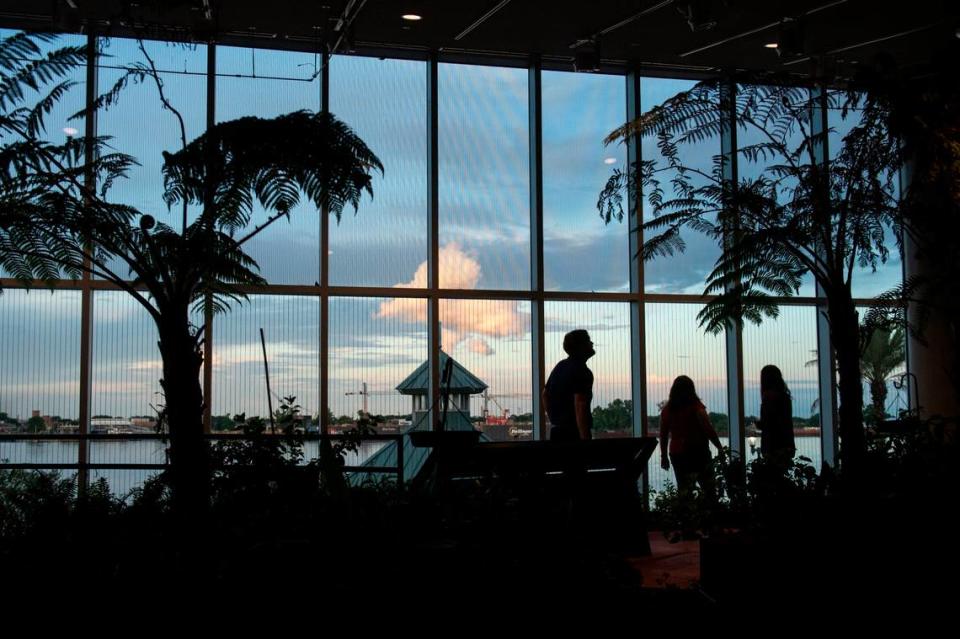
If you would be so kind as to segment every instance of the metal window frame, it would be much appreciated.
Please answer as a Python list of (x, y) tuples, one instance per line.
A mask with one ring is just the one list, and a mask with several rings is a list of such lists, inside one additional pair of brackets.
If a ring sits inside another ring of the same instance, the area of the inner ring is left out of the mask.
[[(543, 173), (542, 70), (554, 67), (534, 56), (525, 60), (528, 72), (530, 180), (530, 287), (522, 290), (492, 289), (465, 290), (440, 288), (439, 274), (439, 196), (438, 67), (441, 60), (460, 61), (440, 52), (431, 52), (423, 56), (427, 78), (428, 287), (421, 289), (329, 285), (329, 210), (323, 209), (320, 218), (320, 286), (298, 285), (270, 285), (244, 288), (248, 294), (303, 295), (320, 298), (319, 392), (323, 432), (327, 432), (327, 410), (329, 406), (329, 301), (339, 297), (413, 297), (428, 301), (428, 334), (430, 373), (430, 405), (439, 405), (440, 299), (508, 299), (530, 302), (533, 370), (531, 387), (536, 437), (545, 438), (546, 421), (538, 395), (545, 378), (544, 305), (549, 301), (630, 303), (631, 312), (631, 398), (634, 404), (633, 433), (643, 435), (648, 433), (646, 382), (645, 309), (646, 303), (704, 304), (710, 298), (698, 295), (645, 293), (643, 261), (638, 258), (642, 242), (642, 197), (629, 201), (630, 292), (546, 291), (543, 279)], [(88, 434), (91, 405), (93, 291), (118, 289), (114, 284), (85, 276), (77, 280), (25, 283), (9, 278), (0, 279), (3, 288), (45, 285), (58, 289), (81, 291), (80, 435)], [(726, 334), (727, 389), (732, 449), (743, 451), (743, 343), (739, 328), (731, 327)], [(819, 380), (821, 403), (830, 398), (830, 411), (823, 411), (823, 459), (828, 462), (836, 456), (836, 406), (832, 358), (820, 357)], [(206, 401), (203, 424), (209, 429), (213, 389), (214, 319), (208, 308), (206, 320), (205, 364), (203, 385)], [(641, 113), (641, 79), (655, 76), (640, 69), (625, 70), (627, 118)], [(87, 38), (86, 103), (91, 105), (97, 94), (97, 32), (91, 32)], [(216, 94), (216, 44), (208, 45), (206, 126), (215, 124)], [(730, 126), (729, 134), (721, 138), (721, 152), (730, 156), (728, 179), (736, 183), (736, 126)], [(323, 54), (318, 108), (327, 112), (330, 103), (329, 54)], [(811, 297), (782, 298), (781, 304), (823, 308), (822, 291)], [(818, 353), (831, 352), (824, 314), (818, 313)], [(642, 145), (636, 138), (627, 144), (628, 162), (640, 161)], [(82, 487), (86, 485), (87, 450), (81, 445), (78, 458)], [(87, 136), (97, 133), (96, 115), (87, 119)], [(467, 61), (477, 65), (491, 64), (495, 61), (483, 58)], [(819, 151), (824, 162), (829, 157), (826, 141)], [(92, 159), (93, 147), (87, 147), (87, 160)], [(727, 79), (729, 90), (735, 91), (735, 85)], [(857, 299), (857, 303), (870, 303), (869, 299)], [(827, 126), (824, 109), (821, 125)]]

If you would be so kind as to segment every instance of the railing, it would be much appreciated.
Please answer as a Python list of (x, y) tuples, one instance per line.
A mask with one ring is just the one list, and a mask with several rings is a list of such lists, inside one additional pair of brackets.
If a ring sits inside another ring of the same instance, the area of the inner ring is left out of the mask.
[[(86, 488), (91, 476), (111, 471), (140, 471), (144, 473), (135, 483), (141, 483), (149, 477), (149, 471), (161, 471), (169, 468), (166, 446), (169, 436), (158, 434), (92, 434), (0, 433), (0, 470), (21, 469), (25, 470), (76, 471), (81, 490)], [(403, 433), (366, 435), (361, 438), (361, 442), (393, 442), (396, 447), (396, 465), (386, 466), (364, 465), (361, 455), (352, 455), (357, 463), (348, 463), (343, 466), (344, 472), (395, 475), (401, 485), (404, 471)], [(353, 436), (345, 434), (303, 434), (296, 437), (304, 443), (304, 461), (319, 459), (319, 442), (324, 439), (332, 441), (343, 440)], [(217, 433), (204, 435), (208, 442), (250, 440), (242, 434)], [(43, 450), (12, 446), (19, 443), (32, 444), (60, 444), (56, 448)], [(144, 445), (123, 450), (109, 450), (109, 444), (132, 444), (144, 441)], [(308, 454), (309, 444), (317, 442), (316, 456)], [(112, 458), (124, 458), (123, 461), (99, 461)], [(228, 465), (216, 469), (227, 470), (238, 466)], [(279, 437), (283, 435), (263, 434), (264, 438)], [(382, 449), (377, 449), (366, 456), (371, 457)], [(344, 459), (351, 460), (349, 452)], [(156, 444), (150, 448), (149, 442)]]

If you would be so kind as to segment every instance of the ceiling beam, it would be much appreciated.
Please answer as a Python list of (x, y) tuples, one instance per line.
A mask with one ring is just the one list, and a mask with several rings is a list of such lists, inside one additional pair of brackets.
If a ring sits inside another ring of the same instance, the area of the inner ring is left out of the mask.
[[(349, 0), (335, 26), (334, 31), (339, 32), (337, 39), (328, 53), (332, 54), (336, 53), (342, 43), (347, 36), (350, 27), (365, 5), (367, 0)], [(352, 10), (355, 5), (357, 10)]]
[(587, 39), (580, 39), (571, 44), (569, 48), (574, 49), (625, 26), (637, 20), (642, 17), (649, 15), (669, 5), (674, 3), (675, 0), (661, 0), (661, 1), (641, 11), (619, 21), (597, 32)]
[[(887, 41), (928, 30), (943, 23), (941, 22), (935, 22), (904, 31), (842, 47), (829, 50), (819, 55), (827, 56), (845, 52)], [(806, 56), (783, 63), (783, 66), (788, 66), (811, 60), (812, 56)]]
[[(680, 53), (678, 57), (683, 58), (698, 54), (703, 52), (755, 34), (779, 26), (783, 20), (779, 20), (750, 30), (740, 33), (688, 51)], [(827, 4), (814, 8), (799, 15), (789, 17), (806, 17), (837, 6), (845, 4), (849, 0), (836, 0)]]
[(511, 0), (501, 0), (482, 16), (467, 27), (453, 39), (459, 41), (473, 31), (508, 4)]

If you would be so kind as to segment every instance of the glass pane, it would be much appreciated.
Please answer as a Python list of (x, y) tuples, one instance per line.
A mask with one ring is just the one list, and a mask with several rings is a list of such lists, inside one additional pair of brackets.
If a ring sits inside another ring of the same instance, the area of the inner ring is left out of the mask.
[[(64, 290), (52, 292), (45, 289), (24, 290), (7, 288), (0, 293), (0, 414), (4, 423), (13, 425), (13, 430), (32, 430), (36, 432), (76, 431), (79, 414), (80, 342), (81, 295), (79, 291)], [(31, 417), (41, 418), (29, 424)]]
[(396, 388), (427, 359), (427, 300), (398, 298), (330, 298), (330, 351), (329, 394), (332, 411), (338, 424), (354, 423), (360, 411), (383, 416), (388, 420), (384, 425), (394, 432), (410, 424), (413, 395), (406, 392), (402, 393)]
[[(52, 439), (59, 433), (76, 433), (79, 425), (80, 330), (81, 296), (79, 291), (24, 290), (7, 288), (0, 293), (0, 413), (0, 434), (33, 433), (52, 436), (50, 440), (0, 440), (0, 463), (33, 464), (76, 464), (78, 460), (78, 442)], [(63, 477), (71, 475), (71, 471), (60, 471)]]
[[(740, 180), (764, 178), (777, 184), (777, 203), (787, 204), (797, 195), (795, 190), (798, 183), (795, 177), (779, 175), (777, 167), (790, 164), (788, 159), (782, 152), (772, 156), (769, 152), (765, 157), (751, 159), (752, 153), (759, 150), (758, 144), (766, 144), (770, 142), (769, 135), (782, 142), (791, 153), (800, 147), (810, 136), (810, 126), (808, 96), (805, 91), (804, 102), (795, 106), (803, 120), (770, 118), (763, 120), (756, 118), (748, 122), (742, 119), (738, 120), (737, 140), (739, 149), (738, 168)], [(803, 276), (798, 295), (805, 296), (815, 296), (814, 280), (811, 274)], [(807, 152), (799, 162), (803, 164), (809, 165), (811, 158)], [(788, 122), (793, 126), (789, 128), (780, 128)]]
[[(681, 236), (686, 245), (685, 252), (667, 257), (658, 257), (647, 262), (644, 267), (645, 291), (655, 293), (703, 293), (705, 277), (712, 269), (720, 251), (716, 242), (707, 236), (690, 229), (682, 229)], [(645, 113), (679, 93), (695, 86), (695, 82), (684, 80), (657, 78), (641, 78), (641, 110)], [(714, 135), (700, 142), (681, 145), (679, 159), (682, 165), (710, 174), (712, 170), (713, 158), (720, 153), (720, 138)], [(665, 166), (665, 161), (658, 148), (656, 137), (646, 137), (641, 141), (642, 160), (655, 160), (659, 166)], [(665, 200), (679, 196), (667, 181), (674, 175), (667, 171), (662, 185)], [(644, 200), (644, 223), (654, 218), (648, 192)], [(706, 178), (690, 178), (693, 186), (700, 186), (706, 183)]]
[[(855, 266), (852, 278), (852, 289), (854, 297), (870, 298), (892, 289), (901, 284), (903, 279), (903, 266), (901, 252), (897, 244), (897, 229), (885, 227), (883, 247), (889, 252), (886, 262), (878, 264), (876, 271), (869, 267)], [(828, 140), (830, 156), (834, 157), (841, 150), (845, 136), (860, 123), (862, 116), (862, 109), (850, 109), (845, 117), (841, 108), (833, 108), (828, 115), (828, 125), (830, 129)], [(894, 197), (900, 197), (900, 187), (899, 180), (894, 179)]]
[(294, 395), (303, 415), (316, 416), (319, 410), (319, 298), (308, 296), (251, 295), (249, 299), (214, 320), (213, 393), (212, 411), (214, 416), (231, 416), (244, 412), (248, 419), (255, 416), (269, 420), (266, 380), (260, 330), (264, 329), (273, 411), (278, 409), (282, 398)]
[[(217, 47), (216, 115), (218, 123), (246, 116), (270, 118), (298, 110), (318, 111), (320, 106), (319, 58), (317, 54), (231, 47)], [(279, 219), (245, 246), (246, 251), (258, 262), (261, 274), (272, 284), (313, 284), (319, 281), (320, 223), (318, 210), (311, 203), (302, 201), (290, 211), (290, 219)], [(260, 205), (255, 205), (250, 229), (266, 220), (266, 214)]]
[(156, 415), (164, 401), (159, 381), (163, 376), (162, 361), (157, 344), (158, 335), (155, 323), (145, 309), (129, 294), (119, 291), (96, 291), (93, 300), (92, 396), (90, 432), (115, 433), (123, 432), (154, 433)]
[[(712, 423), (724, 445), (728, 444), (729, 424), (728, 417), (725, 336), (706, 333), (698, 324), (697, 315), (703, 307), (697, 304), (646, 304), (645, 329), (648, 432), (651, 436), (659, 437), (660, 411), (669, 398), (669, 392), (674, 380), (681, 374), (693, 379), (698, 395), (707, 408)], [(648, 467), (649, 485), (652, 490), (662, 491), (667, 481), (677, 483), (672, 471), (663, 471), (660, 465), (660, 450), (651, 455)]]
[(448, 429), (479, 428), (487, 440), (533, 439), (532, 425), (530, 308), (528, 302), (513, 300), (440, 300), (441, 342), (443, 351), (455, 360), (454, 377), (457, 382), (452, 392), (447, 425)]
[[(872, 425), (881, 420), (899, 417), (901, 411), (907, 411), (910, 407), (908, 385), (902, 377), (906, 371), (906, 336), (903, 327), (893, 331), (875, 330), (861, 355), (861, 368), (863, 379), (864, 420), (867, 425)], [(863, 318), (869, 309), (861, 307), (859, 316)]]
[[(359, 415), (363, 412), (384, 418), (377, 428), (379, 432), (388, 434), (405, 432), (416, 425), (429, 429), (426, 385), (405, 383), (427, 361), (427, 300), (392, 298), (331, 298), (329, 304), (330, 323), (329, 342), (329, 371), (330, 431), (336, 433), (355, 426)], [(369, 441), (362, 444), (359, 451), (345, 460), (347, 464), (392, 467), (397, 466), (396, 443)], [(419, 468), (425, 451), (416, 449), (404, 438), (405, 479), (410, 479)], [(365, 479), (367, 474), (358, 474), (358, 479)]]
[(545, 368), (548, 376), (555, 365), (568, 356), (562, 349), (564, 335), (572, 330), (584, 329), (589, 332), (596, 353), (587, 363), (594, 376), (592, 409), (594, 436), (598, 438), (632, 436), (631, 349), (630, 307), (628, 303), (610, 302), (575, 302), (560, 301), (544, 303), (544, 320)]
[(352, 127), (380, 159), (385, 168), (383, 177), (376, 174), (373, 183), (374, 199), (364, 198), (356, 215), (348, 208), (339, 223), (330, 219), (330, 283), (335, 285), (390, 286), (407, 280), (427, 257), (427, 177), (426, 70), (423, 62), (334, 55), (330, 62), (330, 107), (332, 112)]
[(821, 464), (818, 369), (816, 363), (817, 353), (816, 330), (816, 309), (812, 307), (792, 306), (780, 306), (780, 316), (775, 320), (766, 320), (758, 326), (748, 323), (743, 330), (744, 399), (748, 459), (756, 455), (760, 446), (760, 434), (755, 425), (760, 413), (761, 398), (760, 387), (760, 371), (763, 366), (771, 364), (779, 368), (791, 394), (797, 455), (809, 458), (818, 470)]
[[(74, 83), (56, 102), (49, 113), (44, 116), (45, 130), (38, 134), (38, 138), (57, 144), (64, 143), (68, 137), (83, 136), (85, 132), (86, 121), (82, 119), (70, 119), (71, 116), (84, 108), (86, 91), (86, 70), (84, 66), (77, 66), (61, 77), (54, 78), (40, 86), (40, 91), (25, 89), (22, 101), (8, 103), (3, 109), (5, 114), (15, 108), (32, 108), (52, 91), (54, 87), (65, 81)], [(39, 57), (45, 57), (48, 53), (66, 47), (86, 46), (86, 36), (76, 35), (61, 35), (49, 43), (36, 43), (41, 52)], [(18, 34), (18, 30), (0, 29), (0, 39), (5, 39)], [(0, 266), (0, 277), (8, 277), (10, 273)], [(14, 139), (5, 131), (4, 138), (5, 144)]]
[[(542, 72), (543, 145), (544, 275), (546, 290), (607, 291), (629, 291), (629, 247), (627, 222), (604, 224), (596, 208), (598, 195), (613, 167), (625, 165), (627, 148), (622, 145), (604, 147), (603, 138), (626, 120), (626, 86), (624, 77), (556, 72)], [(592, 268), (582, 268), (588, 262)]]
[[(118, 150), (134, 157), (140, 165), (131, 168), (126, 179), (117, 181), (109, 193), (110, 200), (127, 204), (178, 230), (182, 228), (182, 210), (179, 206), (169, 210), (163, 200), (164, 184), (162, 173), (163, 152), (176, 152), (182, 148), (181, 130), (176, 114), (164, 108), (155, 82), (149, 77), (138, 83), (129, 83), (123, 90), (117, 103), (97, 115), (98, 134), (112, 136), (110, 144)], [(183, 119), (185, 134), (188, 143), (203, 133), (206, 127), (207, 67), (207, 45), (192, 45), (145, 41), (144, 46), (160, 73), (164, 94)], [(121, 38), (101, 38), (98, 43), (101, 56), (98, 60), (98, 91), (107, 92), (124, 74), (126, 69), (135, 64), (148, 64), (136, 40)], [(119, 260), (111, 266), (122, 271), (117, 274), (128, 278), (128, 270)], [(199, 213), (199, 206), (188, 211), (188, 220), (192, 221)]]
[(440, 246), (461, 254), (478, 265), (474, 280), (466, 280), (454, 263), (448, 268), (441, 259), (439, 275), (440, 286), (447, 288), (525, 289), (530, 287), (529, 250), (529, 175), (527, 70), (443, 64), (439, 68), (439, 158)]

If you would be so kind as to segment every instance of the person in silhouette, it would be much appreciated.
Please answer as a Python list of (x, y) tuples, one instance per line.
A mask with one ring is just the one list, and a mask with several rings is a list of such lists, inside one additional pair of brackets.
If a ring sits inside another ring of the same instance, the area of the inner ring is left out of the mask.
[(708, 446), (711, 442), (722, 456), (722, 446), (719, 438), (711, 423), (705, 407), (696, 392), (693, 380), (689, 376), (681, 375), (675, 379), (671, 387), (668, 400), (662, 409), (660, 417), (660, 433), (661, 467), (668, 471), (672, 464), (676, 477), (678, 489), (681, 493), (687, 493), (698, 483), (708, 496), (714, 494), (713, 482), (708, 469), (712, 457)]
[(550, 441), (568, 442), (592, 439), (592, 415), (591, 411), (593, 375), (586, 363), (595, 353), (589, 333), (581, 328), (565, 334), (563, 347), (568, 356), (556, 364), (549, 376), (542, 394), (543, 405), (552, 426), (550, 432)]
[(779, 368), (773, 365), (767, 365), (762, 368), (760, 377), (761, 393), (760, 421), (756, 424), (761, 433), (761, 456), (774, 463), (785, 464), (792, 459), (796, 451), (793, 428), (792, 397)]

